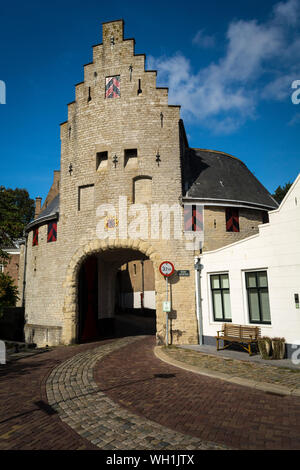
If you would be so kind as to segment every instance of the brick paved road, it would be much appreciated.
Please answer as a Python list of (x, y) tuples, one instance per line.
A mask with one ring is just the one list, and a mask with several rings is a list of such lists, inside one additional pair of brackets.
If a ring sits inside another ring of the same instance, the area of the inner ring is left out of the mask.
[(78, 353), (96, 346), (97, 344), (84, 345), (61, 348), (57, 348), (53, 351), (19, 360), (0, 367), (0, 450), (15, 450), (19, 449), (26, 450), (46, 450), (53, 449), (62, 450), (87, 449), (92, 450), (97, 448), (82, 438), (62, 422), (57, 414), (47, 414), (52, 411), (47, 408), (47, 400), (45, 390), (45, 381), (50, 371), (61, 362)]
[(84, 437), (103, 450), (213, 450), (222, 449), (219, 445), (177, 432), (128, 411), (110, 399), (100, 390), (93, 378), (95, 364), (101, 359), (116, 350), (120, 350), (127, 355), (127, 346), (133, 343), (144, 341), (137, 337), (127, 337), (77, 355), (55, 368), (47, 379), (46, 388), (49, 403), (59, 414), (60, 418), (83, 437)]
[(112, 353), (101, 360), (95, 368), (95, 378), (99, 387), (107, 396), (133, 412), (183, 433), (187, 433), (198, 438), (224, 444), (232, 448), (249, 449), (300, 449), (300, 397), (276, 396), (252, 389), (185, 371), (162, 362), (153, 355), (154, 339), (150, 337)]
[[(23, 359), (0, 367), (0, 449), (97, 449), (96, 445), (88, 440), (89, 429), (85, 437), (75, 432), (77, 418), (81, 411), (76, 406), (76, 401), (70, 400), (74, 407), (73, 429), (62, 421), (57, 411), (63, 414), (69, 405), (67, 395), (56, 411), (47, 404), (46, 383), (52, 380), (53, 389), (66, 394), (65, 386), (59, 383), (59, 376), (67, 378), (71, 386), (79, 395), (92, 385), (93, 390), (98, 396), (98, 403), (112, 403), (114, 419), (118, 418), (128, 438), (131, 432), (128, 416), (136, 415), (135, 421), (140, 427), (149, 419), (152, 430), (144, 426), (143, 435), (158, 429), (165, 433), (166, 443), (175, 435), (178, 440), (183, 433), (187, 435), (186, 445), (197, 442), (205, 448), (219, 447), (214, 445), (206, 446), (207, 441), (218, 443), (230, 448), (253, 449), (300, 449), (300, 398), (287, 396), (281, 397), (270, 395), (263, 392), (188, 372), (159, 361), (153, 354), (154, 338), (148, 337), (119, 349), (106, 347), (115, 343), (106, 341), (91, 344), (61, 348), (36, 356)], [(100, 440), (102, 435), (114, 429), (115, 421), (108, 416), (106, 423), (98, 423)], [(98, 387), (93, 379), (92, 369), (85, 369), (85, 360), (90, 357), (92, 366), (101, 357), (93, 371)], [(69, 360), (81, 374), (82, 382), (73, 375)], [(140, 435), (131, 433), (135, 436), (130, 445), (134, 450)], [(112, 435), (122, 449), (122, 435)], [(105, 356), (98, 353), (104, 346), (111, 353)], [(92, 396), (86, 400), (93, 404)], [(114, 412), (120, 408), (119, 415)], [(161, 442), (159, 438), (153, 444)], [(166, 426), (162, 429), (156, 426)]]

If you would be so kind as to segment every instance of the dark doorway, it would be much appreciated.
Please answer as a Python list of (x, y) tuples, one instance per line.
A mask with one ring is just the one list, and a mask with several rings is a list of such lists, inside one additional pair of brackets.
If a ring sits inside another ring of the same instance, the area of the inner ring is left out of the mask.
[[(127, 249), (116, 249), (91, 256), (84, 261), (79, 272), (78, 283), (78, 306), (79, 310), (77, 342), (85, 342), (108, 338), (141, 335), (156, 335), (156, 319), (154, 278), (152, 262), (140, 252)], [(149, 287), (152, 296), (151, 308), (146, 308), (149, 301)], [(131, 273), (123, 269), (124, 264), (130, 265)], [(146, 269), (143, 268), (146, 261)]]
[(97, 323), (98, 301), (98, 275), (97, 258), (94, 255), (86, 260), (81, 267), (79, 274), (78, 299), (79, 307), (78, 339), (81, 342), (93, 341), (99, 338), (98, 326)]

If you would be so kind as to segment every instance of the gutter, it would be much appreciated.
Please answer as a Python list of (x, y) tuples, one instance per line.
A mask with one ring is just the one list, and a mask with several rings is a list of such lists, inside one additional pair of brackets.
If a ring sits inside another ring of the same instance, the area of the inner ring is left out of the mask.
[(224, 199), (212, 198), (203, 198), (188, 196), (184, 196), (186, 197), (182, 197), (182, 201), (188, 203), (190, 202), (193, 203), (197, 201), (201, 204), (202, 203), (205, 205), (215, 205), (224, 206), (233, 205), (237, 207), (240, 207), (263, 210), (276, 210), (276, 207), (257, 203), (237, 200)]
[(43, 223), (54, 219), (58, 219), (59, 217), (59, 212), (55, 212), (46, 216), (36, 219), (29, 223), (25, 228), (25, 233), (26, 233), (34, 227), (34, 226), (43, 224)]

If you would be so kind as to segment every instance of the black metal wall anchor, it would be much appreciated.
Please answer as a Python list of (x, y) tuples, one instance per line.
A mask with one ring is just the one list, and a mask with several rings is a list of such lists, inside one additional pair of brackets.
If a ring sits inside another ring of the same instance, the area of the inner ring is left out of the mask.
[(69, 140), (71, 136), (71, 129), (72, 129), (70, 125), (68, 130)]
[(161, 159), (160, 156), (159, 151), (157, 151), (156, 158), (157, 165), (160, 166)]
[(73, 166), (71, 162), (69, 165), (69, 171), (70, 177), (72, 175), (73, 171)]
[(114, 168), (115, 166), (115, 169), (118, 162), (118, 158), (116, 154), (113, 158)]

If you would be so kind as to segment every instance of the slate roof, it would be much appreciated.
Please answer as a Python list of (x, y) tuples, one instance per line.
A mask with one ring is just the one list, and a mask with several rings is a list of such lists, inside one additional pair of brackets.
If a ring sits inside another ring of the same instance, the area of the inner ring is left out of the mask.
[(27, 230), (38, 224), (39, 224), (47, 220), (51, 220), (51, 219), (56, 217), (59, 212), (59, 195), (57, 195), (49, 204), (39, 215), (39, 216), (27, 225), (26, 230)]
[(278, 207), (277, 203), (266, 189), (251, 172), (242, 161), (228, 154), (212, 150), (196, 149), (189, 149), (185, 155), (184, 164), (184, 177), (186, 184), (184, 188), (184, 198), (196, 198), (218, 202), (225, 201), (238, 203), (249, 206), (257, 206), (263, 209), (271, 210)]

